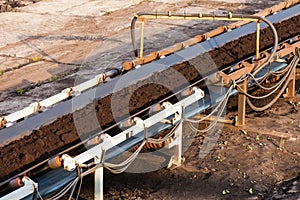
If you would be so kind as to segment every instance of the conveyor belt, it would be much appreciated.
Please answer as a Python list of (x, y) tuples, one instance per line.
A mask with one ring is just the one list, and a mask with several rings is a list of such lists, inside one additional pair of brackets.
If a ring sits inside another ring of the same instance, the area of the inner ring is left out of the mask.
[[(42, 175), (35, 180), (39, 183), (39, 189), (42, 196), (47, 196), (58, 190), (71, 181), (76, 177), (76, 172), (70, 172), (64, 171), (61, 167), (48, 173)], [(133, 138), (125, 141), (116, 147), (111, 149), (106, 153), (106, 157), (105, 161), (108, 162), (109, 160), (118, 156), (124, 152), (142, 141), (144, 137), (144, 132), (141, 132)], [(219, 102), (222, 98), (219, 93), (219, 96), (214, 96), (215, 102), (212, 102), (207, 99), (205, 101), (201, 100), (187, 107), (184, 111), (186, 117), (191, 117), (209, 108)], [(158, 132), (166, 129), (170, 127), (171, 125), (156, 124), (158, 125), (150, 128), (148, 133), (150, 137), (154, 135)], [(271, 71), (277, 71), (283, 68), (288, 64), (285, 63), (273, 63), (271, 66)], [(257, 77), (263, 76), (265, 72), (264, 69), (261, 73), (257, 74)], [(237, 89), (231, 92), (231, 96), (237, 94)], [(59, 177), (64, 177), (63, 179)], [(30, 199), (31, 197), (27, 198)]]
[[(38, 128), (43, 125), (48, 124), (60, 117), (64, 115), (80, 109), (89, 104), (90, 97), (94, 97), (97, 99), (110, 94), (121, 77), (116, 77), (111, 81), (90, 90), (71, 100), (65, 101), (42, 113), (38, 114), (18, 123), (11, 127), (0, 130), (0, 147), (4, 146), (17, 139), (24, 137), (28, 131)], [(227, 43), (235, 40), (243, 36), (253, 33), (256, 27), (255, 23), (251, 23), (231, 31), (220, 35), (203, 42), (182, 50), (163, 59), (158, 60), (148, 64), (144, 65), (140, 68), (133, 70), (133, 71), (122, 76), (122, 80), (125, 80), (123, 89), (141, 80), (145, 79), (151, 74), (156, 72), (158, 73), (170, 67), (188, 60), (190, 60), (204, 53), (222, 46)], [(271, 16), (266, 18), (275, 24), (288, 19), (299, 13), (300, 8), (300, 4)], [(263, 23), (262, 28), (267, 26)], [(118, 91), (122, 89), (121, 87)]]
[[(20, 140), (29, 135), (32, 134), (32, 130), (48, 125), (67, 114), (71, 113), (75, 110), (81, 109), (91, 102), (90, 96), (96, 99), (100, 99), (112, 93), (113, 90), (120, 79), (127, 80), (121, 85), (125, 88), (140, 81), (148, 78), (152, 74), (165, 71), (171, 66), (193, 59), (202, 54), (211, 50), (222, 46), (229, 41), (236, 40), (242, 36), (252, 33), (254, 29), (251, 23), (240, 28), (223, 34), (204, 42), (182, 50), (163, 59), (152, 62), (130, 72), (120, 77), (118, 77), (106, 83), (88, 91), (75, 98), (72, 100), (68, 100), (57, 105), (43, 113), (38, 114), (18, 123), (11, 127), (0, 130), (0, 135), (1, 147), (4, 147), (9, 144), (15, 144), (16, 140)], [(288, 19), (298, 14), (300, 9), (300, 5), (297, 5), (289, 9), (279, 12), (275, 15), (268, 17), (273, 23), (278, 23), (286, 19)], [(7, 170), (3, 165), (2, 173), (1, 177), (4, 177)], [(18, 168), (13, 170), (21, 171)], [(205, 73), (201, 75), (210, 75)], [(118, 89), (122, 91), (122, 88)], [(48, 153), (46, 156), (50, 156)]]

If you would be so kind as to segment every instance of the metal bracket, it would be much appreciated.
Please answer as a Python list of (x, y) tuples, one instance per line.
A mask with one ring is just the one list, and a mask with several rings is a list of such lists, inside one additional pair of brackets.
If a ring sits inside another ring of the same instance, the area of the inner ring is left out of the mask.
[(76, 168), (76, 160), (73, 158), (66, 154), (62, 155), (62, 157), (64, 170), (69, 171), (74, 171)]

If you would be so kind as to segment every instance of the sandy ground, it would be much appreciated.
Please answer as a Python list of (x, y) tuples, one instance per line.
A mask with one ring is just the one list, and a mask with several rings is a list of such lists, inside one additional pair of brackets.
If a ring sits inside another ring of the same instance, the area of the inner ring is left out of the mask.
[[(118, 1), (94, 1), (86, 0), (61, 2), (52, 0), (45, 0), (17, 9), (13, 12), (0, 13), (1, 23), (0, 30), (3, 35), (0, 39), (0, 115), (5, 115), (56, 93), (82, 79), (88, 79), (99, 73), (108, 67), (120, 65), (122, 61), (133, 59), (129, 33), (130, 22), (134, 13), (140, 11), (165, 11), (170, 10), (180, 12), (211, 12), (222, 13), (230, 10), (250, 14), (275, 4), (281, 1), (259, 1), (255, 0), (243, 1), (211, 1), (201, 0), (181, 1), (177, 0), (169, 1), (162, 0), (152, 1)], [(105, 174), (105, 199), (285, 199), (293, 199), (300, 198), (299, 191), (299, 182), (295, 181), (283, 182), (297, 176), (300, 172), (299, 125), (300, 127), (298, 107), (293, 107), (288, 100), (282, 99), (275, 106), (263, 113), (252, 112), (248, 114), (247, 126), (251, 127), (259, 125), (261, 130), (268, 132), (276, 127), (276, 131), (293, 134), (293, 139), (285, 141), (284, 148), (279, 148), (280, 139), (255, 132), (247, 131), (247, 127), (240, 129), (230, 126), (225, 126), (221, 133), (218, 144), (204, 159), (199, 159), (199, 148), (205, 136), (197, 135), (192, 146), (184, 153), (185, 161), (182, 167), (174, 170), (163, 169), (158, 171), (144, 174), (134, 174), (126, 173), (119, 175)], [(171, 22), (149, 22), (146, 34), (148, 41), (147, 52), (162, 48), (189, 37), (213, 29), (221, 24), (217, 22)], [(80, 194), (80, 199), (91, 199), (93, 191), (92, 177), (88, 177)], [(24, 93), (20, 96), (16, 94), (16, 88), (25, 88)], [(291, 102), (300, 102), (299, 95)], [(231, 110), (229, 116), (235, 115), (235, 111)]]

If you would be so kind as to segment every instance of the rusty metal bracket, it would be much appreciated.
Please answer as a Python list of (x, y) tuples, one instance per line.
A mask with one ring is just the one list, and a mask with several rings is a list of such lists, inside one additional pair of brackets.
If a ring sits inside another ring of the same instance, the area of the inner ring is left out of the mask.
[[(219, 76), (221, 77), (222, 81), (224, 84), (228, 84), (240, 78), (248, 73), (250, 73), (256, 70), (263, 63), (270, 58), (271, 54), (267, 52), (262, 52), (259, 60), (256, 60), (251, 63), (246, 61), (239, 63), (233, 67), (236, 70), (228, 74), (223, 73), (225, 72), (219, 72)], [(300, 49), (300, 38), (297, 38), (299, 39), (292, 44), (284, 43), (279, 46), (279, 50), (276, 52), (275, 57), (271, 59), (271, 63), (275, 61), (291, 54), (296, 55), (296, 52), (300, 51), (295, 49)]]

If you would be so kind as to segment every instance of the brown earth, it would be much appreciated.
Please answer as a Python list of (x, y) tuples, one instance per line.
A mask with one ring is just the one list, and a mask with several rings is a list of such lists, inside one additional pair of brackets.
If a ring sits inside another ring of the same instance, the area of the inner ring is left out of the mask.
[[(0, 162), (4, 163), (1, 167), (1, 172), (0, 176), (2, 181), (6, 178), (16, 174), (33, 165), (57, 153), (78, 141), (79, 138), (75, 126), (73, 118), (73, 114), (68, 114), (51, 123), (43, 126), (37, 130), (33, 130), (29, 135), (17, 141), (13, 141), (8, 145), (1, 147), (1, 153)], [(130, 96), (130, 91), (135, 90), (131, 88), (125, 88), (121, 91), (114, 94), (125, 102), (130, 100), (129, 112), (132, 114), (141, 109), (160, 100), (170, 94), (169, 89), (156, 85), (149, 85), (136, 91), (134, 96)], [(237, 61), (243, 59), (247, 55), (253, 54), (254, 49), (248, 47), (254, 43), (253, 33), (236, 41), (231, 42), (223, 47), (214, 50), (209, 53), (219, 68), (232, 64), (233, 60)], [(120, 110), (120, 115), (113, 117), (111, 110), (111, 95), (95, 100), (93, 104), (82, 110), (74, 114), (81, 119), (88, 119), (93, 117), (93, 111), (95, 108), (99, 123), (103, 130), (115, 123), (114, 119), (118, 119), (123, 117), (123, 113), (127, 112), (127, 105), (120, 104), (118, 109)], [(146, 81), (155, 82), (162, 80), (162, 85), (172, 85), (172, 91), (177, 90), (181, 87), (183, 82), (176, 77), (172, 78), (173, 74), (172, 70), (166, 70), (159, 74), (155, 74), (146, 80), (140, 81), (136, 85), (145, 85)], [(286, 39), (287, 35), (292, 36), (299, 34), (300, 30), (295, 27), (299, 27), (300, 19), (300, 15), (292, 19), (276, 25), (280, 35), (284, 35), (281, 40)], [(194, 66), (188, 62), (171, 67), (184, 76), (189, 82), (193, 82), (201, 78), (197, 70), (201, 70), (201, 66)], [(260, 45), (264, 48), (270, 45), (270, 40), (263, 37), (261, 42), (268, 42)], [(79, 126), (83, 130), (93, 131), (83, 123)], [(12, 155), (14, 159), (10, 158), (6, 155)], [(281, 26), (286, 28), (278, 28)], [(172, 83), (168, 82), (172, 79)], [(143, 97), (148, 96), (148, 98)]]

